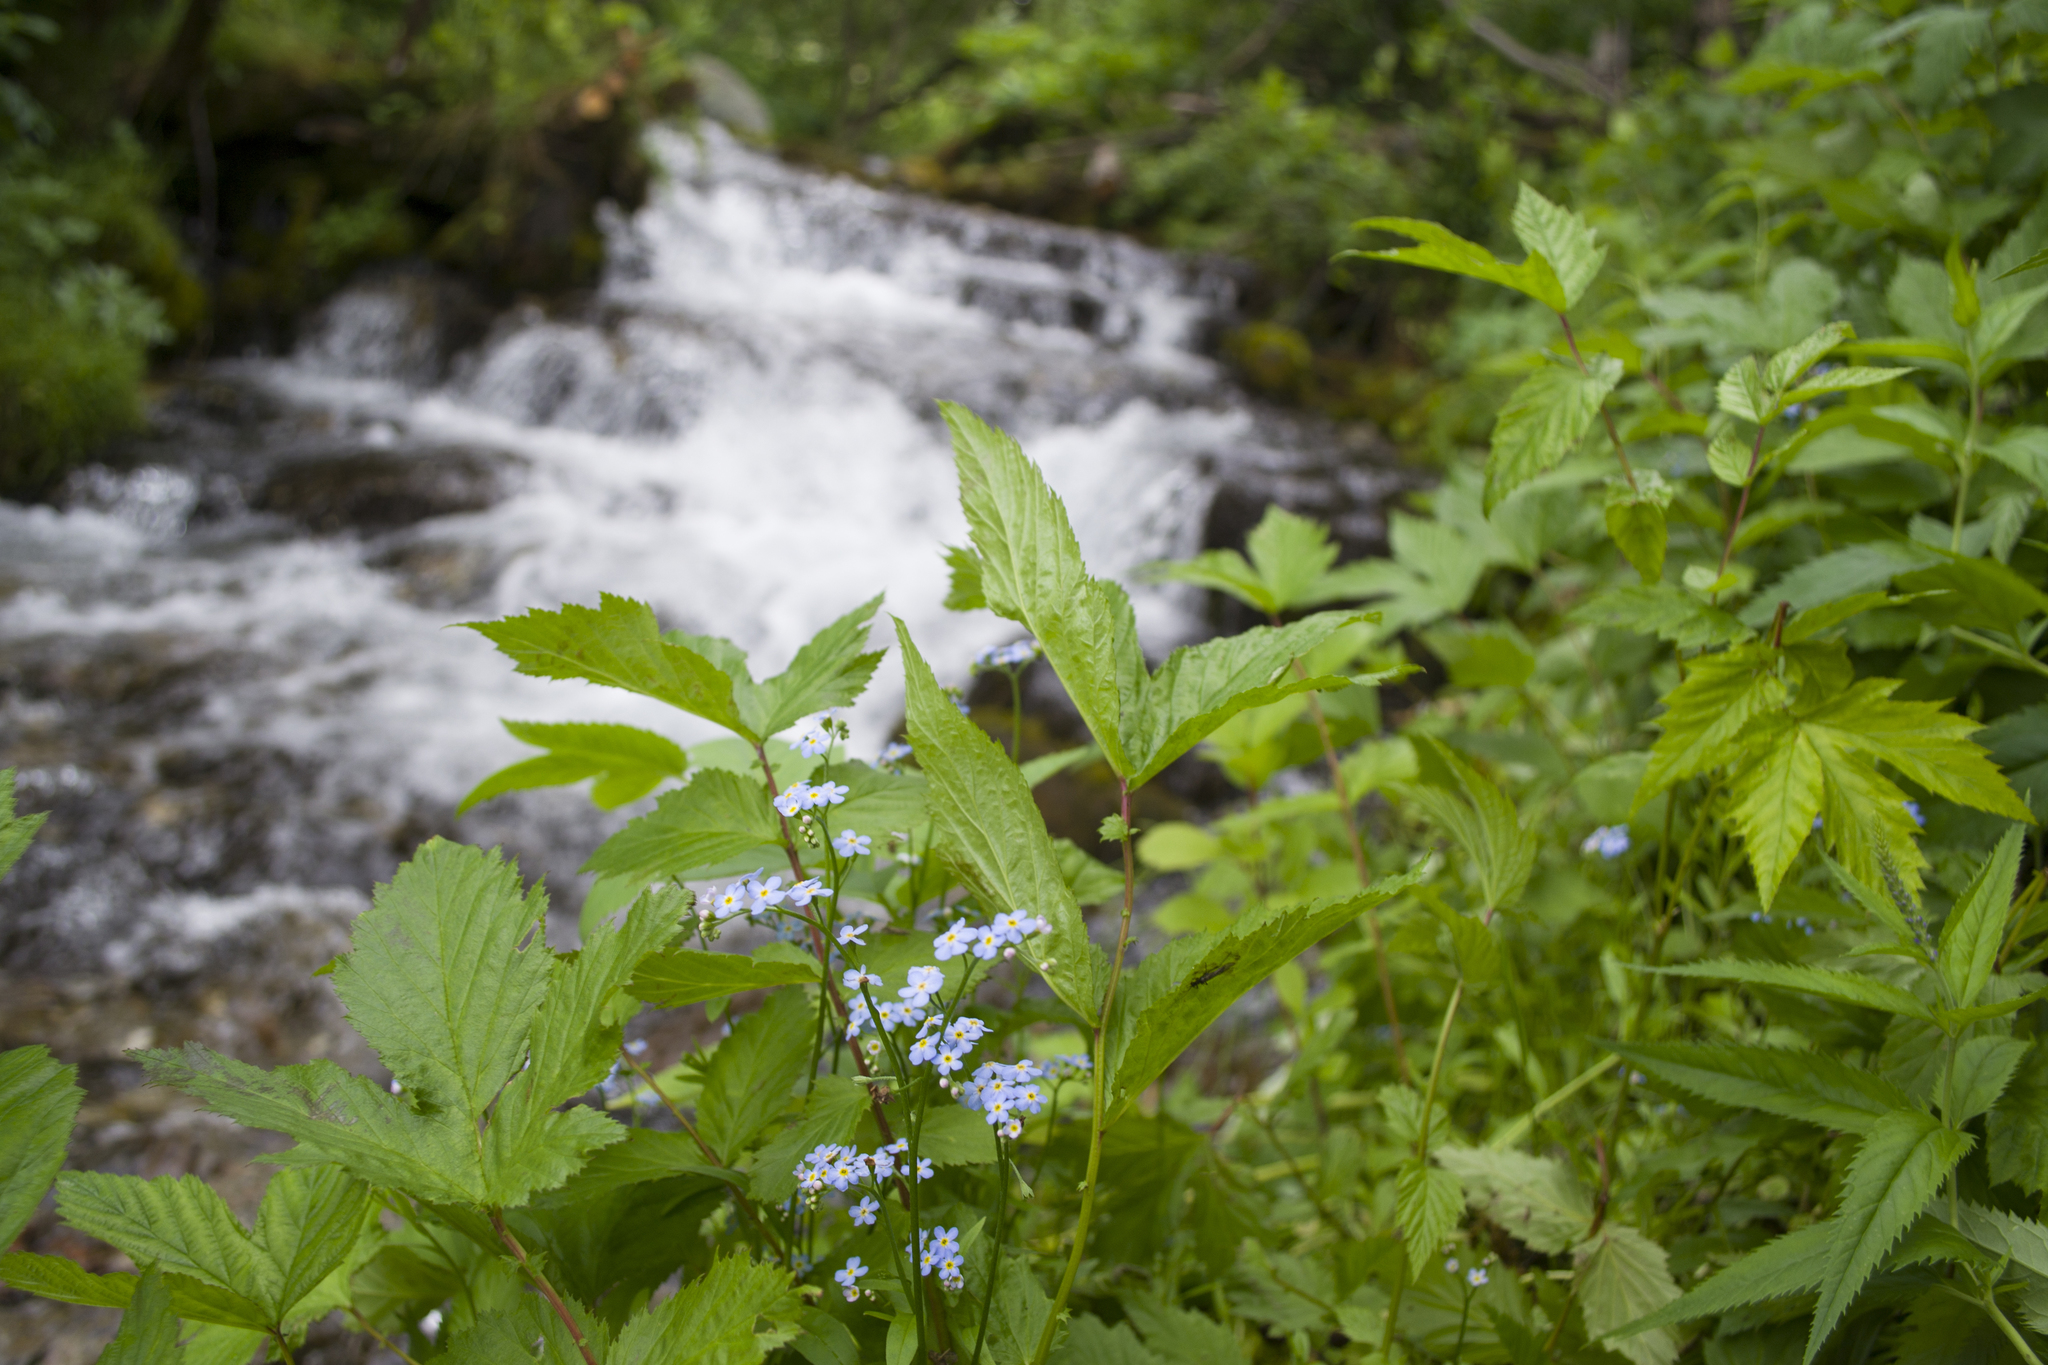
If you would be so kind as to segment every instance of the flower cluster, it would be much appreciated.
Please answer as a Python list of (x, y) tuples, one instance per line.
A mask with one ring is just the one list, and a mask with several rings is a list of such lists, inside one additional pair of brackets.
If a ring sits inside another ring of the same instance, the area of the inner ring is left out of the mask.
[[(928, 1277), (937, 1269), (943, 1289), (956, 1291), (964, 1287), (963, 1263), (958, 1235), (958, 1226), (951, 1228), (942, 1227), (920, 1232), (917, 1258), (921, 1275)], [(909, 1258), (913, 1254), (910, 1246), (905, 1245), (905, 1255)]]
[(934, 956), (942, 962), (969, 952), (985, 962), (999, 956), (1014, 957), (1014, 945), (1021, 944), (1026, 935), (1048, 931), (1051, 925), (1042, 917), (1031, 917), (1018, 912), (1007, 912), (996, 916), (990, 924), (975, 929), (964, 919), (956, 920), (953, 925), (940, 933), (933, 940)]
[(1630, 836), (1626, 826), (1600, 826), (1581, 843), (1582, 853), (1589, 855), (1597, 853), (1604, 859), (1612, 860), (1626, 853), (1630, 847)]
[(919, 1031), (907, 1057), (912, 1066), (930, 1064), (943, 1078), (963, 1069), (965, 1056), (987, 1031), (986, 1025), (978, 1019), (960, 1018), (947, 1022), (936, 1017), (925, 1020)]
[(808, 907), (814, 900), (833, 894), (818, 878), (807, 878), (785, 887), (781, 876), (762, 877), (763, 868), (729, 885), (698, 905), (699, 921), (713, 921), (721, 923), (740, 915), (761, 916), (786, 904), (798, 908)]
[(832, 708), (801, 724), (788, 746), (804, 757), (819, 757), (829, 754), (834, 739), (845, 735), (844, 708)]
[(1092, 1059), (1085, 1053), (1055, 1055), (1044, 1067), (1044, 1079), (1055, 1083), (1087, 1075), (1092, 1069)]
[(860, 1257), (856, 1255), (849, 1258), (845, 1266), (834, 1274), (834, 1279), (841, 1287), (846, 1301), (853, 1302), (859, 1298), (862, 1292), (858, 1286), (858, 1280), (869, 1272), (869, 1268), (863, 1264)]
[[(828, 1144), (817, 1147), (793, 1170), (799, 1188), (806, 1196), (815, 1196), (828, 1189), (843, 1193), (856, 1186), (868, 1186), (890, 1178), (907, 1167), (908, 1140), (900, 1139), (863, 1154), (851, 1145)], [(872, 1198), (864, 1198), (850, 1212), (859, 1225), (871, 1225), (880, 1207)], [(921, 1181), (933, 1178), (931, 1158), (924, 1158), (917, 1163), (916, 1176)]]
[(773, 799), (775, 807), (784, 817), (797, 817), (802, 813), (832, 805), (843, 804), (850, 790), (846, 785), (828, 781), (814, 785), (800, 781), (792, 783), (782, 794)]
[(968, 1081), (956, 1084), (954, 1092), (964, 1106), (983, 1113), (986, 1122), (1006, 1138), (1015, 1139), (1022, 1135), (1024, 1117), (1040, 1114), (1046, 1101), (1045, 1089), (1041, 1083), (1046, 1071), (1029, 1059), (1015, 1064), (986, 1062), (977, 1067)]
[(1037, 658), (1041, 648), (1035, 640), (1025, 639), (1004, 645), (985, 648), (974, 657), (973, 666), (976, 671), (1004, 668), (1016, 668), (1027, 665)]

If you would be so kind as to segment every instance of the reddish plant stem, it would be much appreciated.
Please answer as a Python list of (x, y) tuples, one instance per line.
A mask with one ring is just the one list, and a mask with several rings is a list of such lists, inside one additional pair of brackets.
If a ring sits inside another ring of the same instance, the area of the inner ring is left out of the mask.
[(588, 1365), (600, 1365), (592, 1351), (574, 1317), (548, 1280), (530, 1260), (499, 1214), (493, 1213), (490, 1218), (493, 1226), (518, 1263), (564, 1324)]

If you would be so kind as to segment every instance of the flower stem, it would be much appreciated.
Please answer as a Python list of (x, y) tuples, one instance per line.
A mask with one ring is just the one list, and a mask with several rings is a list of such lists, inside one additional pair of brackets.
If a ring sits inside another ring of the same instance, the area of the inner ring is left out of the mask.
[(973, 1350), (967, 1365), (979, 1365), (1000, 1272), (1008, 1192), (1010, 1180), (1009, 1145), (998, 1134), (998, 1189), (994, 1239), (991, 1250), (990, 1265), (980, 1321)]
[(1104, 1045), (1127, 947), (1135, 893), (1135, 863), (1130, 831), (1130, 790), (1127, 780), (1120, 778), (1120, 813), (1123, 824), (1124, 898), (1117, 940), (1111, 958), (1110, 975), (1094, 1029), (1090, 1124), (1090, 1144), (1073, 1247), (1032, 1359), (1032, 1365), (1045, 1365), (1053, 1343), (1054, 1335), (1084, 1257), (1088, 1231), (1093, 1215), (1103, 1143), (1107, 1125), (1107, 1060)]
[(499, 1214), (492, 1213), (491, 1223), (522, 1269), (560, 1318), (588, 1365), (599, 1364), (574, 1317), (543, 1273), (530, 1260)]

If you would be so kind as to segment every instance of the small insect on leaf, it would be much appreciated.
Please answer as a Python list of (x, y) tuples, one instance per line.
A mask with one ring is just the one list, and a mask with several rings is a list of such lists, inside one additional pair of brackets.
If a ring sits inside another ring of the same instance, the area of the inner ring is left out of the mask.
[(1198, 987), (1223, 975), (1232, 969), (1236, 964), (1237, 959), (1232, 959), (1192, 979), (1188, 984), (1189, 990)]

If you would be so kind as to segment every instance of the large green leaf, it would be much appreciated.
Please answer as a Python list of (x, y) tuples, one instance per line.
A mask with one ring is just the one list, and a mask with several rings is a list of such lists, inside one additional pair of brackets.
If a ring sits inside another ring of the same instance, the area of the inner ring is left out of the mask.
[(23, 854), (36, 833), (47, 818), (47, 812), (17, 817), (15, 813), (15, 768), (0, 769), (0, 877), (4, 877)]
[(1950, 1171), (1975, 1142), (1969, 1135), (1951, 1130), (1923, 1111), (1907, 1108), (1879, 1120), (1866, 1135), (1850, 1165), (1836, 1213), (1826, 1226), (1830, 1229), (1818, 1303), (1803, 1358), (1810, 1364), (1859, 1292), (1901, 1234), (1924, 1210)]
[(2032, 1046), (2020, 1063), (2008, 1087), (1986, 1118), (1987, 1156), (1993, 1182), (2011, 1182), (2034, 1194), (2048, 1193), (2048, 1048)]
[(1145, 673), (1127, 597), (1114, 585), (1096, 580), (1088, 573), (1063, 504), (1013, 439), (957, 404), (939, 405), (952, 435), (961, 501), (982, 566), (982, 586), (987, 605), (995, 613), (1022, 624), (1034, 634), (1112, 767), (1125, 775), (1135, 770), (1120, 743), (1122, 716), (1127, 704), (1134, 707)]
[(1583, 1240), (1593, 1217), (1592, 1199), (1583, 1185), (1563, 1162), (1504, 1149), (1445, 1146), (1435, 1152), (1435, 1160), (1459, 1177), (1471, 1206), (1496, 1226), (1536, 1251), (1558, 1255)]
[(1412, 1155), (1401, 1163), (1397, 1173), (1395, 1213), (1411, 1274), (1417, 1276), (1440, 1255), (1440, 1248), (1457, 1224), (1464, 1205), (1464, 1194), (1457, 1176), (1451, 1170), (1429, 1165)]
[(820, 1075), (806, 1100), (802, 1119), (762, 1147), (753, 1168), (749, 1189), (756, 1200), (767, 1206), (779, 1205), (797, 1192), (794, 1170), (805, 1154), (819, 1146), (851, 1143), (860, 1117), (871, 1109), (868, 1088), (847, 1075)]
[(1053, 1307), (1025, 1257), (1005, 1257), (1001, 1261), (999, 1275), (989, 1307), (988, 1353), (993, 1365), (1030, 1365)]
[(279, 1271), (279, 1287), (272, 1298), (258, 1301), (279, 1321), (295, 1316), (292, 1310), (348, 1259), (364, 1232), (373, 1204), (370, 1187), (336, 1165), (283, 1169), (273, 1176), (260, 1203), (253, 1240)]
[(60, 1256), (11, 1252), (0, 1255), (0, 1279), (13, 1289), (57, 1301), (85, 1306), (123, 1308), (131, 1303), (138, 1277), (131, 1274), (94, 1274), (83, 1269), (76, 1261)]
[(1932, 1008), (1905, 989), (1869, 976), (1800, 965), (1720, 959), (1650, 969), (1660, 974), (1735, 981), (1751, 985), (1814, 994), (1843, 1003), (1931, 1022), (1936, 1018)]
[(458, 803), (457, 814), (506, 792), (573, 783), (595, 776), (590, 798), (600, 809), (611, 809), (644, 796), (665, 778), (682, 778), (688, 763), (684, 751), (667, 738), (646, 730), (619, 724), (583, 723), (548, 723), (503, 721), (505, 728), (515, 737), (548, 752), (506, 767), (483, 780)]
[(373, 904), (352, 926), (352, 950), (335, 965), (331, 980), (354, 1025), (404, 1087), (435, 1106), (447, 1106), (473, 1119), (480, 1117), (521, 1062), (531, 1021), (547, 988), (553, 961), (538, 930), (547, 911), (544, 891), (526, 895), (516, 867), (496, 854), (436, 838), (423, 845), (373, 896)]
[(583, 680), (648, 696), (727, 728), (753, 742), (766, 737), (747, 728), (736, 707), (733, 679), (697, 650), (664, 640), (651, 606), (631, 599), (602, 594), (597, 609), (568, 603), (558, 611), (535, 610), (493, 622), (463, 623), (487, 638), (516, 663), (519, 673), (560, 680)]
[(1583, 441), (1601, 407), (1623, 376), (1623, 362), (1611, 356), (1597, 353), (1586, 357), (1586, 369), (1555, 360), (1530, 373), (1501, 409), (1492, 433), (1483, 504), (1489, 513), (1512, 492), (1555, 467)]
[(150, 1269), (142, 1275), (125, 1310), (118, 1331), (98, 1357), (98, 1365), (183, 1365), (186, 1356), (178, 1341), (180, 1323), (173, 1310), (171, 1293), (160, 1270)]
[(1774, 670), (1776, 653), (1763, 644), (1749, 644), (1690, 660), (1685, 680), (1663, 698), (1665, 712), (1655, 720), (1663, 732), (1652, 747), (1650, 761), (1636, 795), (1635, 811), (1680, 781), (1733, 760), (1743, 753), (1736, 737), (1752, 718), (1785, 699), (1785, 686)]
[(792, 1090), (810, 1062), (817, 1012), (804, 990), (781, 989), (770, 993), (760, 1008), (735, 1023), (732, 1033), (713, 1050), (698, 1105), (698, 1125), (701, 1136), (729, 1165), (792, 1100)]
[(585, 862), (581, 871), (628, 879), (686, 875), (780, 840), (781, 828), (763, 783), (732, 771), (713, 769), (698, 772), (685, 787), (661, 794), (653, 811), (634, 819), (598, 847)]
[(1680, 1292), (1669, 1272), (1666, 1251), (1633, 1228), (1611, 1222), (1573, 1250), (1577, 1295), (1588, 1335), (1637, 1365), (1670, 1365), (1678, 1356), (1680, 1343), (1672, 1332), (1660, 1328), (1629, 1330), (1643, 1318), (1679, 1298)]
[(1835, 1230), (1828, 1224), (1813, 1224), (1778, 1237), (1661, 1308), (1628, 1324), (1610, 1338), (1720, 1315), (1728, 1310), (1818, 1289), (1823, 1279), (1825, 1256)]
[(1728, 1045), (1609, 1043), (1604, 1045), (1634, 1068), (1729, 1108), (1753, 1108), (1837, 1130), (1864, 1133), (1883, 1115), (1910, 1106), (1912, 1100), (1895, 1085), (1866, 1068), (1851, 1065), (1826, 1052)]
[(1520, 824), (1514, 805), (1501, 788), (1441, 742), (1428, 736), (1412, 735), (1421, 781), (1404, 789), (1403, 798), (1420, 806), (1474, 862), (1486, 907), (1498, 910), (1511, 908), (1529, 881), (1538, 845), (1535, 835)]
[(1589, 624), (1611, 626), (1654, 636), (1687, 651), (1742, 642), (1754, 633), (1733, 615), (1673, 585), (1658, 582), (1618, 586), (1590, 595), (1570, 612), (1572, 619)]
[(484, 1189), (475, 1122), (452, 1107), (422, 1111), (367, 1078), (352, 1075), (326, 1059), (266, 1071), (189, 1042), (184, 1049), (135, 1052), (152, 1082), (177, 1088), (201, 1100), (208, 1108), (245, 1126), (288, 1134), (301, 1145), (284, 1156), (294, 1162), (335, 1161), (370, 1184), (402, 1190), (433, 1203), (483, 1203)]
[(83, 1093), (76, 1084), (76, 1067), (58, 1065), (44, 1046), (31, 1045), (0, 1052), (0, 1247), (11, 1245), (36, 1209), (62, 1165)]
[(1988, 1110), (2001, 1098), (2030, 1046), (2029, 1040), (1988, 1034), (1964, 1039), (1956, 1047), (1952, 1073), (1936, 1093), (1947, 1122), (1959, 1128)]
[(1226, 929), (1181, 937), (1155, 952), (1122, 977), (1103, 1046), (1110, 1082), (1106, 1122), (1113, 1122), (1231, 1003), (1309, 947), (1417, 882), (1421, 869), (1400, 876), (1378, 880), (1357, 896), (1287, 908), (1269, 906), (1248, 909)]
[(1552, 267), (1567, 308), (1576, 304), (1604, 264), (1606, 249), (1598, 245), (1594, 232), (1582, 215), (1556, 205), (1524, 181), (1520, 186), (1510, 225), (1518, 241), (1531, 256), (1540, 256)]
[(806, 715), (852, 704), (865, 688), (884, 653), (865, 650), (870, 622), (883, 599), (879, 594), (829, 624), (801, 648), (785, 671), (749, 689), (742, 689), (737, 703), (746, 722), (761, 737), (778, 733)]
[(755, 955), (673, 948), (644, 957), (626, 988), (637, 999), (666, 1009), (721, 998), (746, 991), (793, 984), (816, 984), (821, 979), (815, 959), (799, 960), (797, 954), (780, 951), (759, 952)]
[(1729, 785), (1733, 821), (1742, 834), (1763, 906), (1769, 908), (1796, 854), (1803, 847), (1825, 800), (1825, 763), (1813, 741), (1793, 719), (1781, 712), (1768, 712), (1744, 737), (1757, 750), (1757, 756), (1732, 774)]
[(2012, 901), (2024, 839), (2021, 826), (2009, 826), (1990, 857), (1980, 868), (1945, 920), (1939, 942), (1938, 966), (1955, 1008), (1973, 1005), (1991, 975), (2004, 936), (2008, 909)]
[[(771, 1349), (790, 1341), (803, 1306), (787, 1273), (771, 1263), (755, 1263), (743, 1252), (716, 1260), (702, 1277), (690, 1282), (654, 1309), (634, 1315), (617, 1337), (606, 1356), (607, 1365), (757, 1365)], [(764, 1317), (770, 1324), (764, 1331), (756, 1325)]]
[(138, 1265), (181, 1274), (247, 1301), (247, 1325), (260, 1326), (281, 1316), (276, 1307), (285, 1283), (283, 1271), (269, 1253), (249, 1236), (219, 1194), (198, 1176), (144, 1178), (100, 1172), (63, 1172), (57, 1184), (57, 1210), (67, 1224), (120, 1249)]
[(1412, 238), (1419, 245), (1387, 250), (1345, 250), (1334, 259), (1371, 259), (1392, 261), (1485, 280), (1519, 291), (1559, 313), (1566, 311), (1571, 302), (1550, 262), (1542, 254), (1533, 254), (1517, 266), (1501, 262), (1486, 249), (1461, 238), (1432, 221), (1396, 217), (1374, 217), (1353, 224), (1355, 231), (1375, 230), (1395, 233)]
[(1107, 962), (1092, 944), (1054, 846), (1022, 773), (987, 734), (963, 717), (941, 689), (900, 621), (897, 628), (906, 684), (906, 712), (911, 738), (927, 781), (930, 812), (941, 853), (975, 892), (988, 912), (1015, 911), (1044, 917), (1052, 928), (1030, 939), (1029, 959), (1062, 1001), (1091, 1024), (1095, 1021), (1106, 984)]

